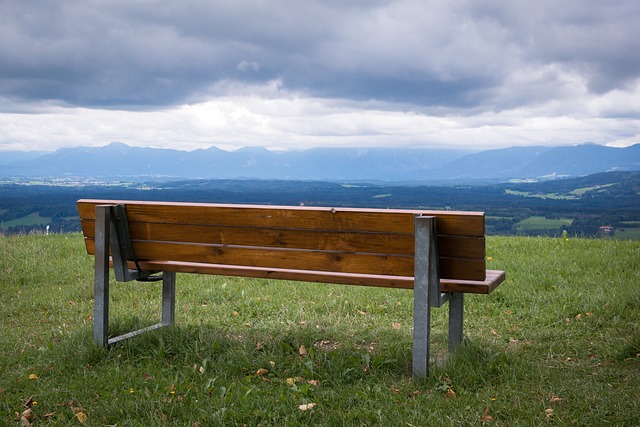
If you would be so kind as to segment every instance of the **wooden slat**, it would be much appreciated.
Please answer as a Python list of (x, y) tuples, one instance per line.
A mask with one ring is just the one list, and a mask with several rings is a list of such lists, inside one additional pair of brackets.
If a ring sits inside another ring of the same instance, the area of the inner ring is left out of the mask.
[(471, 281), (459, 280), (441, 279), (440, 288), (442, 292), (469, 293), (475, 293), (488, 294), (491, 292), (504, 281), (506, 276), (504, 271), (492, 270), (487, 270), (485, 280), (481, 281)]
[(401, 233), (369, 233), (345, 231), (335, 232), (331, 231), (300, 229), (265, 228), (261, 226), (245, 227), (209, 226), (174, 224), (151, 224), (131, 222), (131, 234), (137, 240), (166, 241), (181, 241), (193, 243), (232, 245), (241, 246), (255, 246), (279, 248), (294, 248), (314, 250), (340, 250), (350, 252), (363, 252), (410, 255), (413, 251), (414, 239), (413, 234)]
[(278, 249), (258, 247), (217, 245), (183, 244), (164, 242), (142, 242), (134, 241), (134, 250), (137, 257), (141, 259), (151, 259), (185, 261), (204, 263), (268, 267), (290, 269), (302, 269), (361, 273), (406, 275), (412, 274), (414, 261), (412, 257), (403, 255), (395, 256), (390, 255), (364, 254), (328, 251), (313, 251), (293, 249)]
[[(484, 237), (484, 214), (479, 212), (434, 211), (418, 210), (334, 208), (211, 204), (191, 203), (149, 202), (106, 200), (79, 200), (78, 205), (80, 218), (94, 219), (95, 204), (126, 204), (127, 213), (131, 222), (146, 222), (243, 226), (247, 224), (257, 224), (272, 228), (291, 228), (341, 231), (348, 230), (410, 233), (414, 233), (413, 220), (414, 215), (432, 215), (438, 217), (438, 233), (442, 234)], [(215, 216), (211, 210), (215, 207)]]
[[(161, 261), (144, 261), (139, 264), (143, 269), (153, 271), (170, 271), (184, 273), (209, 274), (227, 276), (235, 276), (257, 278), (268, 278), (282, 280), (294, 280), (306, 282), (334, 283), (339, 284), (370, 286), (405, 289), (413, 289), (414, 281), (413, 277), (326, 272), (306, 270), (285, 270), (281, 269), (211, 264), (205, 264), (189, 262)], [(488, 270), (486, 279), (482, 281), (471, 281), (441, 280), (440, 287), (441, 292), (458, 292), (482, 294), (488, 294), (505, 280), (505, 275), (504, 271)]]
[[(320, 271), (379, 275), (414, 276), (414, 258), (405, 255), (395, 256), (327, 251), (277, 250), (266, 248), (224, 246), (216, 245), (194, 245), (165, 242), (141, 242), (133, 241), (134, 251), (139, 260), (169, 260), (179, 262), (188, 262), (255, 267), (308, 270), (313, 269)], [(439, 262), (440, 276), (444, 278), (453, 278), (461, 280), (485, 280), (485, 260), (473, 259), (449, 258), (440, 257)], [(89, 254), (94, 253), (94, 240), (86, 240)]]
[[(331, 232), (316, 230), (293, 230), (262, 228), (206, 226), (175, 224), (141, 223), (130, 223), (131, 237), (137, 240), (162, 241), (180, 241), (192, 243), (220, 244), (310, 249), (311, 250), (337, 250), (355, 252), (415, 255), (414, 234), (400, 233), (340, 232)], [(485, 238), (458, 236), (438, 235), (439, 254), (443, 257), (453, 257), (485, 259)], [(85, 220), (81, 223), (86, 238), (94, 238), (94, 221)]]

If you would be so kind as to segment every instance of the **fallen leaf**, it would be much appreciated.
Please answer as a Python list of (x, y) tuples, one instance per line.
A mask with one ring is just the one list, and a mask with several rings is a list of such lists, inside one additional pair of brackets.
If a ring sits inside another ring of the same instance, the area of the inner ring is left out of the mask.
[(31, 397), (22, 405), (26, 408), (30, 407), (34, 402), (33, 397)]
[(450, 398), (454, 398), (457, 397), (457, 396), (453, 389), (451, 388), (449, 388), (446, 393), (446, 397)]
[(365, 315), (368, 313), (364, 312), (366, 311), (358, 310), (358, 313), (361, 315)]
[(233, 316), (236, 317), (240, 314), (238, 312), (234, 310), (232, 313)]
[(38, 376), (36, 374), (32, 373), (33, 374), (30, 374), (28, 378), (32, 380), (38, 379)]
[(251, 323), (248, 323), (248, 322), (243, 325), (246, 327), (251, 327)]
[(48, 419), (49, 419), (56, 415), (56, 413), (58, 412), (54, 411), (43, 415), (43, 418)]
[(485, 409), (482, 416), (480, 418), (481, 422), (490, 422), (494, 421), (494, 419), (489, 413), (488, 407), (485, 407)]
[(496, 329), (490, 328), (491, 333), (496, 336), (500, 336), (499, 335), (495, 330)]
[(308, 384), (313, 386), (317, 386), (319, 385), (319, 381), (317, 380), (308, 380), (307, 382)]
[(265, 375), (269, 373), (269, 370), (268, 370), (264, 368), (261, 368), (257, 370), (255, 374), (257, 376), (261, 376)]
[(299, 409), (302, 411), (306, 411), (311, 409), (315, 407), (318, 404), (314, 403), (307, 403), (309, 404), (305, 404), (299, 405)]
[(549, 419), (553, 418), (554, 414), (554, 410), (550, 408), (549, 408), (545, 410), (545, 415), (547, 419)]
[(401, 324), (399, 323), (394, 323), (396, 322), (392, 323), (392, 327), (397, 330), (401, 329)]
[(264, 348), (264, 344), (263, 342), (259, 342), (256, 344), (255, 351), (262, 351)]
[(33, 415), (32, 412), (31, 408), (28, 408), (20, 414), (19, 415), (16, 411), (16, 417), (20, 419), (19, 420), (21, 426), (31, 426), (31, 421), (30, 421)]
[(300, 356), (304, 356), (308, 355), (308, 353), (305, 346), (300, 344), (299, 351)]
[(200, 374), (204, 374), (205, 370), (206, 369), (202, 366), (200, 366), (199, 369)]
[(552, 394), (551, 397), (550, 401), (553, 402), (561, 401), (563, 399), (554, 394)]
[(77, 412), (75, 415), (79, 422), (83, 424), (87, 421), (88, 417), (85, 413), (81, 412)]

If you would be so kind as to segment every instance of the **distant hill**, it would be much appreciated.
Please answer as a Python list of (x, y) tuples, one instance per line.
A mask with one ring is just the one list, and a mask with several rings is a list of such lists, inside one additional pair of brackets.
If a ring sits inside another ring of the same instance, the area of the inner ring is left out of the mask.
[(464, 156), (440, 169), (434, 171), (434, 175), (441, 179), (461, 180), (466, 179), (502, 180), (517, 179), (548, 179), (562, 177), (578, 177), (602, 172), (617, 171), (635, 171), (640, 170), (640, 144), (624, 148), (615, 148), (592, 144), (583, 144), (574, 146), (550, 147), (513, 147), (502, 149), (485, 151)]
[(274, 152), (261, 148), (246, 148), (229, 152), (214, 147), (190, 151), (132, 147), (122, 143), (113, 143), (106, 146), (94, 148), (85, 147), (60, 149), (54, 152), (35, 156), (24, 153), (2, 153), (2, 158), (19, 160), (1, 162), (0, 176), (61, 176), (194, 178), (203, 179), (234, 179), (241, 178), (343, 181), (347, 180), (431, 183), (441, 184), (454, 183), (485, 183), (527, 179), (540, 180), (561, 177), (577, 177), (605, 171), (640, 171), (640, 144), (625, 148), (615, 148), (592, 144), (557, 147), (516, 147), (478, 152), (453, 149), (367, 148), (318, 148), (302, 151)]

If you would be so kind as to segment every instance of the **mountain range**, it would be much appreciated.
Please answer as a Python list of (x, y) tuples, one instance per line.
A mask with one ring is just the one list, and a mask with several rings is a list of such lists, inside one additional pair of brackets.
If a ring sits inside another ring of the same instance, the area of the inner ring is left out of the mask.
[(13, 152), (0, 154), (0, 176), (17, 177), (68, 176), (155, 178), (256, 179), (322, 180), (333, 181), (355, 180), (368, 181), (454, 183), (485, 183), (512, 180), (542, 180), (563, 177), (575, 177), (610, 171), (640, 171), (640, 144), (622, 148), (608, 147), (590, 143), (572, 146), (548, 147), (513, 147), (476, 152), (456, 149), (383, 148), (317, 148), (301, 151), (273, 152), (263, 148), (245, 148), (235, 151), (227, 151), (214, 147), (189, 151), (134, 147), (117, 142), (101, 147), (64, 148), (47, 153)]

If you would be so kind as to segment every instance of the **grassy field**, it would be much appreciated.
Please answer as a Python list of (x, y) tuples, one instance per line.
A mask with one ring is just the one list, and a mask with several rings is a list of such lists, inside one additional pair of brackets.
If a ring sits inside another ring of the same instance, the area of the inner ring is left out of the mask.
[(563, 225), (570, 226), (573, 220), (569, 218), (551, 219), (546, 218), (542, 216), (532, 216), (521, 221), (514, 225), (514, 230), (517, 232), (523, 232), (533, 230), (547, 230), (560, 229)]
[(43, 225), (51, 222), (51, 217), (42, 217), (38, 212), (34, 212), (24, 217), (8, 221), (3, 221), (3, 227), (7, 227), (23, 225)]
[[(412, 293), (407, 291), (190, 275), (178, 275), (177, 326), (145, 335), (105, 350), (92, 345), (92, 259), (85, 254), (81, 234), (0, 238), (0, 425), (236, 426), (359, 425), (407, 426), (464, 425), (530, 426), (554, 424), (636, 426), (640, 420), (640, 241), (498, 237), (488, 238), (488, 268), (506, 269), (508, 280), (489, 296), (466, 296), (465, 345), (455, 357), (444, 361), (446, 309), (437, 309), (434, 316), (435, 354), (430, 377), (414, 383), (410, 376)], [(119, 283), (112, 287), (111, 304), (114, 332), (154, 323), (159, 313), (159, 284)]]

